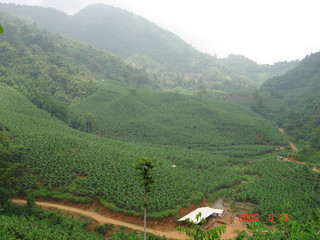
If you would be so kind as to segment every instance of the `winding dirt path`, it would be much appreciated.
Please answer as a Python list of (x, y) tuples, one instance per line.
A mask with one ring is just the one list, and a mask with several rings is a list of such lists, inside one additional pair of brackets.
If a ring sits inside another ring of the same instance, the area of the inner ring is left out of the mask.
[[(295, 159), (294, 156), (290, 156), (289, 158), (284, 158), (283, 161), (289, 161), (294, 162), (305, 165), (307, 164), (305, 162), (301, 162)], [(289, 142), (289, 143), (291, 147), (293, 152), (298, 152), (298, 150), (296, 146), (291, 142)], [(320, 170), (317, 169), (313, 167), (312, 170), (312, 171), (320, 173)], [(284, 129), (283, 128), (279, 128), (279, 131), (282, 133), (284, 133)]]
[[(143, 225), (142, 226), (124, 221), (119, 220), (106, 216), (104, 216), (94, 211), (90, 210), (85, 210), (81, 208), (68, 206), (68, 205), (43, 201), (36, 201), (36, 205), (40, 206), (47, 210), (53, 208), (65, 211), (82, 215), (90, 218), (100, 223), (104, 223), (121, 226), (127, 227), (135, 230), (144, 231)], [(218, 225), (226, 225), (226, 232), (221, 235), (221, 239), (225, 240), (232, 239), (238, 235), (238, 230), (242, 231), (243, 230), (248, 231), (244, 223), (238, 221), (238, 217), (225, 214), (221, 219), (217, 219)], [(157, 230), (153, 228), (147, 228), (147, 232), (157, 235), (164, 236), (168, 238), (180, 240), (188, 239), (185, 233), (180, 233), (173, 228), (173, 230), (169, 229), (161, 230)], [(12, 202), (18, 205), (25, 205), (27, 200), (20, 199), (11, 199)]]
[[(284, 158), (283, 161), (285, 161), (294, 162), (299, 164), (306, 165), (307, 163), (296, 160), (294, 157), (289, 157), (291, 158)], [(320, 173), (320, 171), (317, 169), (313, 167), (312, 170), (312, 171)]]
[[(122, 226), (141, 231), (144, 231), (144, 227), (142, 226), (137, 225), (121, 221), (104, 216), (96, 212), (89, 211), (60, 204), (45, 202), (40, 201), (36, 201), (36, 205), (41, 206), (45, 208), (54, 208), (66, 211), (83, 215), (88, 217), (100, 223), (106, 223), (115, 225)], [(147, 232), (157, 235), (164, 236), (175, 239), (181, 240), (186, 239), (186, 235), (175, 230), (173, 231), (161, 231), (149, 228), (147, 228)], [(26, 201), (21, 199), (12, 199), (11, 201), (16, 204), (18, 205), (22, 205), (26, 204)]]
[(296, 146), (291, 142), (289, 142), (290, 145), (292, 149), (292, 151), (297, 152), (298, 150)]

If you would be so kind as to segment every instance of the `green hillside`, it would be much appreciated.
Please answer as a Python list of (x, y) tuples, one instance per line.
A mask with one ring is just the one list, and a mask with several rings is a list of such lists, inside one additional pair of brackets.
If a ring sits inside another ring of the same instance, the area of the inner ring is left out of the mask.
[(209, 150), (218, 147), (223, 147), (239, 145), (268, 145), (287, 144), (286, 139), (268, 122), (244, 108), (229, 103), (216, 100), (204, 99), (173, 93), (157, 92), (141, 89), (120, 88), (111, 84), (101, 84), (98, 91), (89, 97), (83, 99), (74, 106), (78, 111), (83, 112), (89, 111), (93, 116), (93, 123), (98, 131), (103, 135), (109, 138), (132, 142), (144, 142), (162, 145), (175, 145), (195, 149), (202, 149)]
[(261, 92), (256, 95), (255, 99), (260, 101), (252, 103), (253, 109), (264, 116), (277, 122), (280, 127), (284, 128), (287, 134), (297, 143), (301, 145), (299, 159), (306, 161), (316, 166), (320, 166), (319, 156), (320, 144), (320, 106), (320, 52), (308, 56), (300, 62), (298, 66), (283, 75), (269, 79), (261, 87)]
[[(2, 60), (6, 63), (2, 65), (12, 68), (18, 66), (14, 66), (15, 62), (19, 61), (26, 64), (31, 62), (33, 67), (36, 60), (41, 63), (44, 62), (47, 64), (55, 65), (59, 68), (64, 67), (65, 74), (78, 77), (87, 78), (93, 77), (99, 80), (104, 79), (111, 79), (118, 82), (125, 82), (136, 86), (138, 81), (147, 81), (146, 75), (142, 72), (126, 64), (117, 57), (109, 53), (96, 49), (89, 45), (78, 42), (55, 34), (51, 34), (44, 30), (40, 30), (34, 25), (27, 25), (14, 17), (2, 12), (0, 20), (7, 30), (6, 33), (1, 36), (0, 40), (5, 48), (1, 53), (3, 55)], [(37, 72), (31, 77), (39, 77)], [(23, 61), (23, 57), (30, 61)], [(15, 52), (11, 52), (8, 50), (15, 50)], [(9, 59), (4, 58), (10, 56)]]
[[(237, 145), (231, 146), (226, 145), (223, 141), (216, 147), (211, 147), (210, 151), (205, 151), (190, 149), (186, 146), (160, 146), (143, 143), (126, 143), (99, 137), (92, 134), (87, 134), (70, 128), (63, 123), (44, 111), (38, 109), (14, 89), (1, 85), (0, 120), (2, 126), (9, 130), (10, 135), (15, 137), (16, 142), (25, 146), (28, 151), (28, 157), (25, 163), (26, 174), (24, 180), (24, 187), (38, 188), (40, 184), (51, 190), (57, 190), (77, 195), (97, 198), (101, 197), (123, 209), (139, 210), (141, 196), (142, 192), (135, 180), (130, 161), (141, 156), (154, 157), (164, 163), (158, 174), (167, 177), (159, 182), (156, 190), (150, 197), (150, 211), (168, 210), (175, 208), (180, 204), (188, 203), (191, 199), (201, 199), (203, 195), (213, 192), (220, 188), (230, 186), (240, 181), (240, 174), (229, 167), (222, 167), (227, 163), (235, 163), (244, 161), (243, 157), (252, 156), (274, 150), (274, 146), (257, 145), (236, 139)], [(277, 137), (271, 139), (276, 144), (282, 144), (285, 139)], [(246, 131), (255, 125), (248, 123), (244, 123)], [(264, 136), (261, 132), (261, 139), (269, 139), (269, 135)], [(226, 138), (230, 143), (233, 138), (232, 134)], [(177, 164), (178, 168), (171, 168), (172, 164)], [(194, 178), (199, 180), (190, 186)], [(256, 144), (262, 144), (257, 137)], [(226, 130), (226, 136), (231, 133)]]
[(278, 104), (276, 105), (268, 105), (271, 111), (275, 112), (277, 114), (278, 124), (287, 130), (286, 131), (297, 139), (306, 141), (310, 139), (313, 132), (320, 124), (320, 110), (319, 106), (320, 98), (320, 53), (318, 52), (306, 57), (298, 66), (285, 74), (281, 76), (270, 79), (261, 86), (261, 91), (270, 93), (271, 94), (270, 98)]
[(90, 44), (96, 47), (110, 52), (119, 56), (130, 64), (146, 72), (150, 80), (156, 85), (160, 85), (167, 89), (174, 89), (178, 92), (180, 87), (192, 91), (203, 88), (228, 91), (233, 91), (243, 89), (252, 89), (258, 87), (257, 83), (267, 79), (268, 76), (273, 76), (282, 72), (291, 67), (289, 63), (284, 65), (279, 72), (277, 66), (261, 66), (256, 64), (253, 69), (247, 68), (247, 60), (238, 58), (235, 65), (233, 59), (219, 59), (199, 52), (177, 36), (140, 17), (119, 8), (109, 6), (101, 4), (94, 4), (87, 7), (74, 15), (70, 16), (54, 9), (10, 4), (0, 4), (2, 9), (31, 23), (35, 22), (39, 26), (44, 28), (48, 31), (65, 35)]
[(0, 16), (0, 21), (6, 28), (5, 34), (2, 34), (0, 40), (0, 82), (3, 82), (17, 89), (26, 96), (39, 107), (46, 110), (55, 116), (71, 124), (72, 120), (68, 110), (68, 105), (76, 103), (80, 99), (89, 95), (96, 91), (96, 83), (109, 79), (110, 80), (119, 83), (124, 83), (136, 87), (148, 84), (148, 77), (143, 72), (128, 65), (115, 56), (97, 49), (85, 44), (40, 30), (33, 25), (28, 25), (3, 12)]
[[(239, 145), (227, 146), (222, 144), (205, 150), (197, 149), (190, 149), (186, 146), (162, 146), (143, 143), (125, 143), (74, 130), (44, 111), (37, 108), (16, 90), (2, 84), (0, 84), (0, 120), (2, 128), (7, 130), (10, 137), (16, 144), (23, 144), (28, 153), (23, 163), (25, 172), (22, 178), (22, 187), (28, 189), (32, 189), (36, 195), (48, 198), (81, 202), (87, 202), (91, 199), (99, 199), (106, 206), (115, 211), (120, 211), (130, 214), (139, 215), (143, 198), (143, 194), (132, 168), (132, 160), (142, 156), (157, 158), (162, 164), (156, 171), (156, 188), (150, 193), (149, 204), (149, 217), (161, 217), (175, 214), (180, 207), (192, 202), (197, 202), (220, 190), (236, 201), (248, 201), (259, 205), (251, 211), (261, 214), (262, 219), (266, 218), (271, 211), (275, 215), (283, 212), (283, 207), (288, 201), (294, 207), (285, 211), (293, 218), (300, 221), (309, 215), (315, 208), (319, 207), (316, 202), (318, 192), (319, 176), (314, 174), (311, 180), (312, 173), (306, 166), (276, 161), (275, 157), (278, 153), (260, 157), (262, 153), (273, 151), (276, 146), (256, 145), (241, 145), (238, 140)], [(286, 176), (290, 176), (294, 184), (289, 186), (282, 183), (288, 180)], [(276, 198), (272, 198), (270, 193), (267, 201), (265, 196), (271, 188)], [(226, 108), (233, 109), (233, 105), (223, 104)], [(232, 139), (227, 130), (225, 139)], [(247, 185), (240, 184), (243, 180), (248, 181)], [(310, 189), (309, 181), (315, 186)], [(248, 121), (247, 130), (252, 126)], [(254, 162), (248, 160), (255, 158)]]
[(320, 86), (320, 81), (319, 83), (320, 75), (320, 52), (308, 56), (300, 62), (298, 66), (293, 69), (285, 74), (284, 75), (267, 80), (261, 87), (261, 91), (270, 91), (273, 96), (280, 99), (284, 99), (286, 101), (290, 104), (298, 102), (301, 99), (314, 93), (315, 94), (319, 90)]

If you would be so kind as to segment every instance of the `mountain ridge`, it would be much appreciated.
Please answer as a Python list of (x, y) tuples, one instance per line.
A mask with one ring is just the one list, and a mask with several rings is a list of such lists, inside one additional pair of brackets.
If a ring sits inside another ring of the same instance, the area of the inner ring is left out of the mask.
[[(263, 73), (256, 79), (249, 74), (248, 69), (241, 72), (235, 71), (222, 61), (216, 58), (198, 51), (191, 46), (176, 35), (139, 16), (119, 8), (106, 5), (90, 5), (71, 16), (56, 10), (37, 7), (33, 13), (33, 7), (24, 6), (20, 6), (12, 4), (0, 4), (1, 8), (28, 21), (34, 21), (40, 26), (52, 32), (64, 34), (68, 36), (88, 43), (94, 46), (120, 56), (131, 64), (145, 71), (149, 77), (155, 84), (159, 84), (166, 88), (173, 89), (180, 87), (187, 89), (195, 90), (203, 88), (230, 91), (245, 89), (253, 89), (258, 87), (260, 82), (270, 76), (274, 75), (273, 73), (265, 75)], [(147, 63), (155, 61), (161, 67), (159, 68)], [(283, 68), (283, 72), (290, 68), (290, 64)], [(258, 65), (255, 71), (260, 71)]]

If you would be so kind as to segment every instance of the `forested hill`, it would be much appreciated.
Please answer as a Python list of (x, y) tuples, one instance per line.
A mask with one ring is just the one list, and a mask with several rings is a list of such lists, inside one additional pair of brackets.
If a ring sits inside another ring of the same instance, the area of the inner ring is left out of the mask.
[[(0, 4), (1, 8), (21, 18), (26, 21), (33, 22), (49, 31), (66, 35), (117, 55), (132, 65), (144, 70), (155, 84), (159, 84), (166, 88), (178, 90), (181, 88), (192, 90), (203, 89), (203, 88), (228, 91), (244, 89), (252, 89), (258, 86), (257, 82), (260, 82), (270, 77), (280, 73), (271, 66), (269, 70), (259, 68), (260, 65), (256, 64), (252, 73), (246, 66), (246, 62), (242, 59), (241, 63), (236, 66), (229, 59), (222, 60), (199, 52), (177, 36), (138, 16), (119, 8), (98, 4), (90, 5), (73, 16), (70, 16), (60, 11), (48, 8), (26, 6), (22, 6), (11, 4)], [(289, 63), (281, 69), (280, 74), (284, 72), (291, 66)], [(243, 66), (244, 71), (239, 71), (239, 66)]]
[(75, 41), (59, 35), (55, 35), (39, 29), (33, 25), (28, 25), (4, 12), (0, 13), (0, 21), (4, 29), (5, 33), (1, 35), (0, 42), (0, 81), (12, 86), (20, 91), (39, 107), (43, 108), (60, 118), (66, 117), (65, 110), (58, 113), (58, 109), (62, 110), (64, 105), (73, 104), (80, 99), (93, 93), (96, 89), (96, 82), (103, 79), (126, 84), (134, 87), (148, 83), (147, 75), (141, 71), (130, 66), (115, 56), (94, 48), (86, 44)]
[(310, 96), (316, 94), (320, 88), (320, 51), (304, 58), (297, 67), (296, 67), (282, 76), (275, 77), (268, 80), (262, 84), (261, 89), (263, 91), (270, 91), (273, 96), (275, 97), (284, 99), (291, 103), (293, 103)]
[[(295, 142), (308, 143), (310, 150), (319, 152), (320, 148), (320, 65), (320, 52), (317, 52), (308, 56), (300, 62), (298, 66), (285, 74), (284, 75), (267, 80), (261, 87), (261, 91), (264, 93), (270, 93), (270, 96), (264, 99), (265, 103), (272, 114), (272, 118), (277, 120), (278, 124), (286, 130), (288, 134), (295, 138)], [(314, 156), (314, 163), (319, 162), (320, 154), (317, 157), (318, 161)], [(313, 161), (311, 156), (308, 161)]]
[(320, 52), (318, 52), (306, 57), (298, 66), (285, 74), (284, 75), (267, 80), (261, 87), (261, 91), (270, 92), (273, 99), (278, 102), (278, 115), (280, 119), (278, 121), (284, 128), (298, 139), (302, 139), (306, 140), (310, 139), (311, 135), (315, 128), (320, 127)]

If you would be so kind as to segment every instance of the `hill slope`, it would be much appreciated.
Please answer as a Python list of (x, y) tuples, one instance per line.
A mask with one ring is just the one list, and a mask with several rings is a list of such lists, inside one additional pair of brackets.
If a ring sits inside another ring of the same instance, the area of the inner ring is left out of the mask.
[(2, 34), (0, 40), (0, 81), (12, 86), (20, 91), (39, 107), (45, 109), (55, 116), (65, 121), (69, 121), (67, 105), (76, 103), (80, 99), (89, 95), (96, 91), (96, 83), (104, 79), (137, 87), (148, 83), (147, 75), (141, 71), (130, 66), (115, 56), (92, 47), (86, 44), (75, 41), (59, 35), (55, 35), (39, 29), (35, 26), (26, 24), (16, 18), (9, 15), (1, 11), (0, 17), (0, 21), (5, 27), (5, 34)]
[(221, 146), (228, 146), (252, 144), (262, 145), (267, 144), (274, 145), (287, 143), (273, 126), (270, 122), (264, 121), (263, 119), (242, 107), (225, 102), (208, 99), (204, 99), (172, 93), (154, 92), (149, 90), (139, 89), (136, 90), (109, 84), (101, 84), (98, 91), (89, 97), (83, 99), (74, 107), (81, 112), (88, 111), (93, 114), (95, 124), (102, 134), (110, 138), (127, 141), (141, 142), (145, 142), (163, 145), (176, 145), (191, 148), (196, 148), (209, 149)]
[(273, 96), (287, 100), (288, 103), (295, 103), (294, 100), (298, 101), (304, 98), (313, 94), (316, 94), (320, 87), (320, 81), (319, 83), (320, 75), (320, 52), (305, 57), (299, 64), (299, 65), (290, 71), (283, 75), (278, 77), (275, 77), (266, 81), (261, 87), (261, 91), (270, 91)]
[(260, 105), (259, 111), (266, 112), (270, 112), (269, 118), (276, 120), (279, 126), (285, 129), (286, 133), (290, 135), (296, 142), (300, 144), (300, 152), (298, 155), (299, 160), (308, 162), (315, 166), (320, 167), (320, 160), (320, 105), (320, 52), (318, 52), (306, 57), (298, 66), (285, 74), (284, 75), (267, 80), (261, 87), (262, 94), (264, 95), (264, 99), (260, 98), (265, 103)]
[(270, 104), (271, 111), (275, 111), (279, 117), (278, 123), (297, 139), (302, 140), (309, 140), (314, 129), (320, 125), (320, 109), (319, 105), (320, 101), (320, 52), (308, 56), (295, 68), (281, 76), (267, 80), (261, 87), (261, 91), (270, 92), (273, 99), (278, 102), (278, 106), (272, 108)]
[[(104, 138), (74, 130), (44, 111), (38, 109), (14, 89), (1, 84), (0, 93), (1, 98), (0, 105), (0, 120), (2, 127), (9, 130), (11, 136), (15, 136), (16, 142), (24, 145), (29, 152), (25, 164), (26, 175), (24, 177), (24, 186), (28, 188), (38, 188), (40, 184), (49, 188), (67, 192), (80, 196), (101, 197), (121, 208), (136, 210), (140, 209), (139, 204), (143, 194), (136, 181), (130, 162), (134, 159), (142, 156), (158, 158), (164, 165), (157, 171), (160, 176), (165, 174), (166, 178), (157, 183), (157, 188), (150, 198), (150, 211), (157, 211), (174, 208), (178, 205), (188, 203), (191, 198), (201, 199), (203, 194), (213, 192), (219, 188), (233, 185), (240, 180), (240, 173), (236, 173), (233, 169), (224, 165), (228, 162), (234, 162), (243, 161), (244, 156), (252, 156), (273, 150), (275, 146), (267, 146), (250, 144), (244, 140), (238, 140), (237, 145), (228, 146), (222, 141), (219, 146), (213, 147), (208, 151), (188, 149), (187, 146), (162, 146), (143, 143), (126, 143)], [(254, 124), (244, 123), (243, 132), (248, 131)], [(231, 123), (226, 123), (225, 128), (230, 127), (234, 128)], [(234, 136), (228, 136), (228, 131), (225, 138), (231, 140)], [(187, 116), (178, 113), (177, 117), (181, 118)], [(194, 179), (199, 179), (196, 183), (189, 185)], [(261, 140), (269, 136), (261, 135)], [(176, 164), (177, 168), (171, 168), (172, 164)], [(198, 130), (200, 134), (206, 130)], [(173, 112), (171, 118), (175, 116)], [(171, 139), (172, 135), (167, 137)]]
[[(156, 188), (149, 195), (149, 217), (161, 217), (175, 214), (180, 207), (191, 202), (196, 202), (220, 189), (235, 200), (242, 201), (249, 201), (260, 205), (254, 210), (266, 218), (270, 212), (277, 214), (283, 212), (283, 204), (290, 201), (293, 207), (288, 213), (292, 214), (298, 210), (302, 213), (298, 215), (299, 219), (311, 213), (313, 209), (317, 207), (319, 177), (311, 174), (311, 170), (304, 165), (287, 162), (280, 162), (273, 159), (278, 153), (267, 156), (260, 160), (256, 156), (254, 162), (247, 160), (258, 154), (274, 150), (275, 146), (243, 146), (239, 145), (229, 146), (217, 146), (207, 151), (191, 149), (179, 146), (162, 146), (143, 143), (126, 143), (104, 138), (74, 130), (44, 111), (37, 108), (18, 92), (10, 87), (0, 84), (0, 121), (2, 129), (6, 129), (15, 143), (24, 145), (27, 151), (24, 163), (23, 188), (34, 189), (34, 193), (38, 196), (79, 201), (87, 201), (88, 197), (99, 199), (102, 203), (116, 211), (120, 211), (130, 214), (139, 214), (143, 198), (143, 193), (137, 181), (131, 165), (132, 160), (141, 156), (157, 158), (163, 165), (156, 170)], [(245, 185), (239, 183), (244, 179), (249, 183)], [(254, 126), (247, 122), (247, 130)], [(226, 139), (231, 138), (226, 131)], [(264, 177), (259, 179), (256, 175)], [(277, 198), (271, 197), (273, 193)], [(226, 193), (225, 188), (230, 188)], [(290, 185), (286, 184), (290, 179)]]

